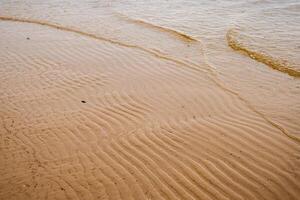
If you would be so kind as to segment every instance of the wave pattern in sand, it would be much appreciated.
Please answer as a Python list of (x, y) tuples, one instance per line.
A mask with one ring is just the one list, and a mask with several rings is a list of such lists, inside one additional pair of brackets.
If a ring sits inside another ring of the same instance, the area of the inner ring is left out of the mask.
[(34, 24), (19, 23), (23, 20), (12, 20), (17, 22), (1, 22), (1, 61), (1, 111), (0, 198), (6, 199), (174, 199), (297, 199), (300, 194), (299, 175), (298, 171), (300, 147), (298, 143), (285, 135), (275, 126), (260, 115), (235, 94), (218, 85), (207, 71), (195, 70), (196, 66), (158, 54), (146, 49), (134, 48), (84, 33), (54, 25), (58, 30)]

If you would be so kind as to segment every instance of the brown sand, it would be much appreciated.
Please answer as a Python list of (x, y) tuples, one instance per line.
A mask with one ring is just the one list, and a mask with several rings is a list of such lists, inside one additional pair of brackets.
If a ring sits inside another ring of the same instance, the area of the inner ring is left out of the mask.
[(0, 199), (173, 199), (279, 199), (298, 199), (300, 195), (299, 173), (300, 159), (299, 139), (291, 135), (282, 127), (255, 109), (250, 103), (222, 84), (212, 70), (203, 64), (196, 65), (181, 59), (176, 59), (156, 51), (102, 38), (92, 34), (54, 24), (7, 17), (3, 17), (0, 26), (0, 55), (1, 65), (0, 90), (1, 112), (0, 137)]

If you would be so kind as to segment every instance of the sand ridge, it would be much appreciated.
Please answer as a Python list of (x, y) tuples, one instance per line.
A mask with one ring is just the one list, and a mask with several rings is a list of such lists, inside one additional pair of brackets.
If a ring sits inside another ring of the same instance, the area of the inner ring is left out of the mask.
[[(85, 32), (75, 29), (53, 23), (48, 22), (29, 19), (12, 17), (6, 16), (0, 16), (0, 20), (8, 21), (21, 22), (36, 24), (50, 27), (66, 31), (75, 33), (95, 39), (106, 41), (114, 44), (130, 48), (135, 48), (139, 50), (144, 51), (161, 59), (165, 59), (195, 70), (203, 70), (202, 66), (197, 64), (188, 62), (184, 60), (182, 61), (149, 49), (135, 45), (129, 44), (124, 43), (119, 41), (113, 40), (99, 36), (98, 35)], [(275, 127), (279, 129), (282, 133), (295, 140), (300, 142), (300, 139), (296, 136), (290, 134), (282, 127), (269, 119), (262, 113), (255, 109), (248, 101), (243, 98), (236, 92), (225, 86), (219, 81), (217, 76), (211, 68), (206, 62), (203, 66), (206, 66), (205, 70), (209, 71), (213, 76), (213, 80), (217, 86), (224, 90), (237, 96), (241, 100), (252, 110), (262, 117), (262, 118)], [(183, 38), (188, 42), (193, 42), (200, 43), (200, 42), (188, 35), (169, 29), (162, 27), (140, 20), (131, 19), (126, 16), (119, 14), (120, 16), (124, 18), (130, 22), (138, 24), (143, 26), (150, 27), (150, 29), (157, 29), (167, 33), (171, 33), (173, 35)], [(228, 31), (227, 38), (231, 46), (233, 46), (232, 39), (229, 35), (230, 31)], [(294, 72), (290, 72), (296, 76)]]
[[(300, 193), (299, 179), (297, 175), (299, 144), (285, 135), (285, 131), (257, 112), (239, 96), (222, 85), (208, 67), (177, 60), (150, 50), (104, 39), (98, 36), (48, 23), (16, 18), (2, 17), (1, 19), (15, 22), (1, 22), (1, 42), (5, 41), (0, 56), (3, 61), (1, 72), (1, 119), (1, 163), (0, 197), (4, 199), (181, 199), (283, 199), (297, 199)], [(102, 40), (96, 42), (92, 39), (78, 35), (79, 34)], [(25, 38), (30, 34), (30, 41)], [(30, 22), (25, 24), (17, 22)]]

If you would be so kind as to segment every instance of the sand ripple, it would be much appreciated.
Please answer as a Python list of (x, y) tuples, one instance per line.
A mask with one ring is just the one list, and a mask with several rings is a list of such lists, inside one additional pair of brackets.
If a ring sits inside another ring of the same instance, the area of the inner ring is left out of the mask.
[(110, 40), (97, 35), (47, 22), (7, 17), (1, 17), (0, 27), (1, 45), (0, 110), (1, 114), (0, 131), (0, 199), (7, 199), (213, 199), (297, 199), (300, 194), (299, 174), (298, 172), (300, 147), (297, 139), (290, 136), (287, 131), (267, 118), (236, 93), (227, 88), (222, 84), (209, 66), (203, 66), (141, 47)]

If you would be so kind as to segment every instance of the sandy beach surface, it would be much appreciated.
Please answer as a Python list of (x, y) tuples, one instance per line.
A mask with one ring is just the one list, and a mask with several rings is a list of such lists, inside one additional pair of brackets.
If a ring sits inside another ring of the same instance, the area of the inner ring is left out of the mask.
[[(258, 1), (200, 1), (189, 0), (182, 5), (181, 1), (82, 1), (57, 0), (48, 2), (39, 0), (11, 1), (2, 0), (0, 7), (0, 199), (7, 200), (59, 199), (148, 200), (171, 199), (200, 200), (296, 200), (300, 198), (300, 40), (300, 4), (295, 1), (280, 2)], [(273, 27), (266, 29), (266, 23)]]

